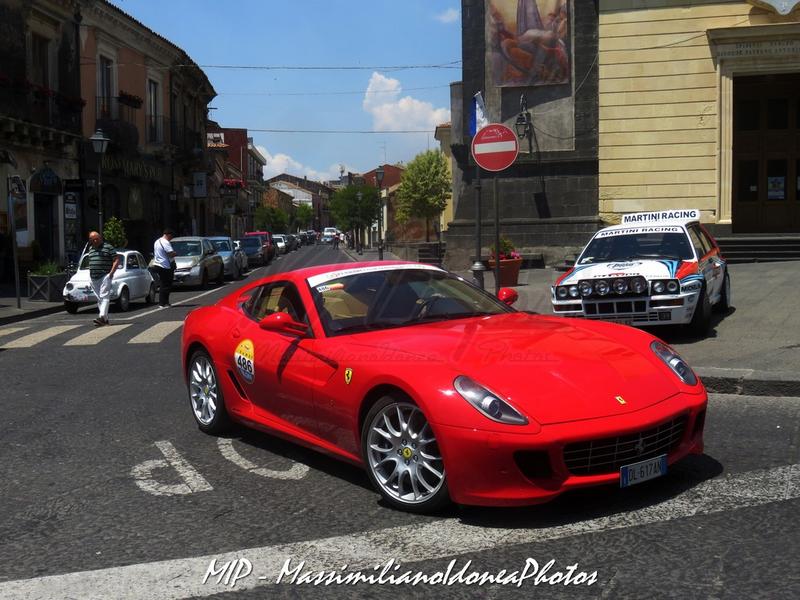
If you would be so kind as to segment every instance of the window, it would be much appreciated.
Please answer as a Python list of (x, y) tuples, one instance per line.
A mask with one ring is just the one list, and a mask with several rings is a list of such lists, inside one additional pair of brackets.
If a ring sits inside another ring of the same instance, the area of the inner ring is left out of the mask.
[(758, 182), (759, 160), (739, 160), (737, 164), (737, 184), (736, 199), (740, 202), (754, 202), (758, 200)]
[(702, 258), (707, 252), (700, 237), (694, 227), (691, 227), (687, 230), (689, 231), (689, 235), (696, 252), (698, 260), (702, 259)]
[(49, 52), (50, 42), (47, 38), (34, 33), (31, 37), (31, 54), (32, 58), (31, 71), (31, 81), (41, 86), (49, 88), (50, 84)]
[(282, 312), (291, 316), (294, 321), (307, 323), (307, 314), (296, 287), (292, 283), (280, 282), (258, 288), (243, 305), (243, 310), (258, 322), (265, 317), (277, 312)]
[(132, 269), (139, 269), (140, 267), (139, 260), (135, 254), (129, 254), (127, 261), (127, 269), (131, 270)]
[(159, 142), (163, 141), (163, 130), (161, 126), (160, 110), (160, 87), (158, 82), (148, 78), (147, 85), (147, 142)]
[(111, 118), (112, 108), (111, 106), (113, 94), (113, 60), (105, 56), (101, 55), (98, 62), (98, 105), (97, 109), (99, 118)]

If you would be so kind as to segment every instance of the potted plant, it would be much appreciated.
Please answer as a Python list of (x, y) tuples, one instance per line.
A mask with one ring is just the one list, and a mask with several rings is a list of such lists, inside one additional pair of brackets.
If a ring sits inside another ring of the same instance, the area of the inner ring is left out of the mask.
[[(512, 242), (508, 238), (502, 237), (500, 240), (500, 246), (499, 259), (500, 271), (499, 284), (502, 286), (512, 286), (518, 284), (518, 277), (522, 262), (522, 257), (515, 249)], [(495, 267), (495, 258), (498, 254), (495, 247), (492, 245), (489, 263), (490, 269), (494, 271)]]
[(30, 300), (35, 301), (58, 302), (62, 300), (63, 289), (67, 282), (69, 275), (55, 262), (49, 261), (40, 264), (36, 269), (28, 272), (28, 294)]
[(123, 105), (128, 106), (132, 108), (139, 109), (143, 104), (143, 99), (139, 96), (120, 90), (118, 97), (118, 102)]

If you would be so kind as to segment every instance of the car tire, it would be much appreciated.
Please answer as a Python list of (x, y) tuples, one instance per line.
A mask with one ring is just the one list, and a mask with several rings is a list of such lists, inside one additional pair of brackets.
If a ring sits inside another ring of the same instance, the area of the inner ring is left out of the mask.
[(145, 304), (154, 304), (156, 301), (156, 297), (157, 293), (156, 289), (156, 285), (153, 281), (150, 286), (148, 293), (145, 297)]
[(65, 301), (64, 303), (64, 307), (66, 311), (70, 314), (76, 314), (79, 308), (80, 304), (75, 302), (69, 301)]
[(688, 326), (691, 333), (696, 336), (701, 337), (707, 334), (711, 325), (711, 314), (712, 310), (708, 297), (705, 284), (703, 284), (697, 301), (697, 305), (692, 319)]
[(130, 307), (130, 295), (129, 291), (127, 287), (123, 286), (120, 291), (120, 295), (116, 303), (119, 310), (123, 312), (127, 312)]
[(204, 269), (201, 276), (200, 288), (204, 290), (208, 289), (208, 275), (207, 270)]
[(728, 274), (726, 269), (722, 289), (718, 303), (714, 307), (717, 312), (722, 313), (726, 313), (731, 307), (731, 282), (729, 272)]
[(372, 406), (364, 420), (361, 432), (362, 457), (371, 483), (387, 503), (394, 507), (408, 512), (425, 513), (435, 512), (450, 503), (445, 467), (437, 441), (428, 420), (420, 408), (404, 395), (397, 393), (382, 397)]
[(226, 409), (216, 369), (210, 356), (204, 349), (198, 349), (189, 358), (187, 376), (190, 405), (194, 419), (200, 430), (207, 434), (216, 435), (223, 433), (230, 427), (230, 419)]

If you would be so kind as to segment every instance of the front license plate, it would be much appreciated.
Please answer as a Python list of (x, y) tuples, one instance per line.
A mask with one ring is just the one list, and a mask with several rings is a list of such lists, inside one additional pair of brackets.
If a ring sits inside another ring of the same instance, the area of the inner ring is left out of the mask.
[(620, 487), (623, 488), (662, 476), (667, 473), (667, 455), (665, 454), (654, 458), (621, 467), (620, 472)]
[(81, 293), (75, 293), (73, 292), (71, 296), (71, 300), (77, 302), (88, 302), (90, 298), (87, 294)]

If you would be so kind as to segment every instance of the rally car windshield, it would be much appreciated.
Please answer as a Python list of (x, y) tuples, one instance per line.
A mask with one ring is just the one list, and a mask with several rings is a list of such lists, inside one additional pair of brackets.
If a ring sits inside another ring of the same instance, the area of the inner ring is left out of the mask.
[(515, 311), (487, 293), (447, 273), (438, 270), (407, 269), (401, 270), (368, 271), (327, 281), (321, 285), (311, 286), (311, 292), (327, 336), (411, 325), (418, 323), (501, 314)]
[(577, 263), (581, 265), (608, 262), (627, 261), (641, 259), (657, 259), (690, 260), (694, 258), (692, 249), (685, 233), (658, 232), (656, 233), (641, 233), (622, 235), (611, 235), (604, 237), (595, 237), (586, 247)]

